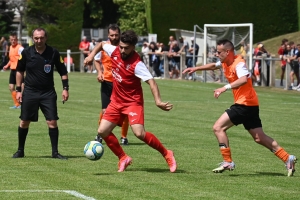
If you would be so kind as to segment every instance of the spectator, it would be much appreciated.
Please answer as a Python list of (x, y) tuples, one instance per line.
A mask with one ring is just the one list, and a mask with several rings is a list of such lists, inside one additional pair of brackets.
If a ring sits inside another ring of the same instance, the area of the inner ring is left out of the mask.
[[(194, 37), (191, 37), (191, 48), (188, 50), (189, 54), (188, 52), (188, 57), (187, 66), (188, 68), (196, 66), (197, 61), (198, 57), (199, 47), (195, 42), (195, 46), (194, 43)], [(191, 80), (193, 79), (192, 74), (190, 74), (188, 79)], [(193, 60), (193, 56), (195, 52), (195, 60)]]
[(9, 53), (8, 49), (9, 51), (8, 43), (5, 37), (3, 36), (0, 41), (0, 44), (2, 48), (2, 58), (1, 65), (1, 69), (3, 72), (3, 67), (7, 64), (8, 60), (8, 51)]
[[(295, 45), (291, 43), (290, 44), (292, 48), (291, 48), (294, 55), (291, 60), (291, 65), (293, 72), (294, 70), (294, 74), (296, 77), (297, 81), (297, 85), (296, 87), (292, 87), (293, 91), (294, 90), (300, 91), (299, 70), (300, 53), (300, 44), (297, 44), (297, 47), (294, 47)], [(291, 83), (295, 82), (294, 81), (293, 76), (291, 76)], [(292, 70), (291, 73), (292, 75)]]
[(161, 71), (159, 70), (160, 60), (158, 54), (157, 56), (158, 51), (158, 47), (157, 47), (155, 42), (151, 42), (149, 46), (149, 52), (150, 66), (152, 66), (155, 73), (154, 76), (158, 78), (161, 78)]
[(141, 51), (142, 54), (141, 55), (142, 59), (141, 59), (148, 68), (149, 66), (149, 55), (148, 57), (149, 49), (148, 44), (147, 42), (143, 42), (143, 45)]
[[(252, 79), (254, 83), (254, 86), (260, 86), (261, 84), (261, 74), (262, 60), (260, 59), (255, 60), (255, 61), (252, 73)], [(270, 53), (267, 51), (262, 43), (260, 43), (257, 47), (255, 51), (254, 58), (262, 58), (263, 55), (270, 56)], [(268, 86), (269, 78), (269, 61), (266, 62), (267, 66), (267, 84)]]
[(281, 77), (280, 86), (283, 86), (283, 80), (285, 72), (286, 66), (286, 61), (284, 60), (284, 56), (286, 53), (286, 46), (288, 42), (288, 39), (283, 39), (280, 47), (278, 51), (279, 58), (281, 59), (281, 74), (280, 79)]
[(169, 50), (169, 52), (168, 57), (170, 58), (169, 67), (169, 74), (171, 80), (175, 74), (175, 78), (179, 79), (180, 63), (180, 55), (179, 53), (180, 49), (177, 42), (173, 42), (171, 45), (172, 49)]
[[(90, 52), (89, 50), (90, 44), (87, 40), (86, 36), (84, 36), (83, 35), (82, 40), (79, 45), (79, 49), (83, 54), (85, 59), (89, 54)], [(86, 70), (86, 67), (85, 69), (87, 73), (91, 73), (92, 67), (91, 65), (88, 65)]]
[(179, 39), (179, 47), (180, 49), (179, 53), (182, 53), (183, 52), (187, 55), (189, 47), (189, 43), (185, 40), (186, 39), (180, 36), (178, 39)]

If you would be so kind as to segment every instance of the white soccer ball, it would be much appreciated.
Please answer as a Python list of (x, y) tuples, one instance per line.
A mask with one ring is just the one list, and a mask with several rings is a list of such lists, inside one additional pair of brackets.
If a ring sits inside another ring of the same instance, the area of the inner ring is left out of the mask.
[(104, 148), (102, 144), (100, 142), (96, 141), (91, 141), (87, 143), (84, 148), (84, 152), (85, 156), (90, 160), (94, 160), (92, 161), (98, 160), (102, 157), (104, 152)]

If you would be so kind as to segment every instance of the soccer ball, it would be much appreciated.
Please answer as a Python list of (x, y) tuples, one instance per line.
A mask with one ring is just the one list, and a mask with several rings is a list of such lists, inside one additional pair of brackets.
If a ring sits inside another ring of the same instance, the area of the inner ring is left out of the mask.
[(100, 142), (96, 141), (91, 141), (87, 143), (84, 148), (84, 153), (86, 157), (90, 160), (91, 160), (95, 161), (100, 159), (103, 155), (104, 151), (104, 147), (103, 146)]

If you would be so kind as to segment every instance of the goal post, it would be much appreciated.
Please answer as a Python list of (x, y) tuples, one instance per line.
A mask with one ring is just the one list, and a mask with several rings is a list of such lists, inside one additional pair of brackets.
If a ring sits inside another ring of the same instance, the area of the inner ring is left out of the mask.
[[(252, 59), (253, 41), (253, 24), (251, 23), (242, 23), (240, 24), (204, 24), (204, 39), (203, 37), (204, 42), (203, 46), (204, 50), (203, 57), (203, 64), (207, 64), (207, 51), (208, 53), (207, 46), (207, 42), (208, 28), (228, 28), (232, 27), (233, 30), (238, 27), (249, 27), (249, 31), (247, 34), (239, 35), (240, 40), (238, 40), (236, 39), (234, 34), (231, 34), (232, 38), (226, 38), (232, 41), (235, 47), (241, 44), (238, 41), (235, 45), (235, 40), (239, 41), (244, 40), (247, 38), (249, 45), (249, 52), (247, 55), (247, 61), (249, 70), (251, 70), (253, 61)], [(217, 39), (217, 40), (221, 39), (225, 39), (225, 35), (225, 34), (218, 36)], [(227, 36), (228, 37), (228, 33)]]

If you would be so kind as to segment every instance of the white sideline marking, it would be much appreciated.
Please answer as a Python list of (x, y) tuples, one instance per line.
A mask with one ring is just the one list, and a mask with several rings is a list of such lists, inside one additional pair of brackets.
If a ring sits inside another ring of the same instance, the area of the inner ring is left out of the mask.
[(91, 197), (87, 196), (86, 196), (76, 191), (72, 190), (0, 190), (0, 192), (5, 192), (7, 193), (11, 192), (9, 193), (21, 192), (34, 193), (34, 192), (38, 193), (45, 192), (61, 192), (66, 193), (81, 199), (88, 200), (97, 200)]

